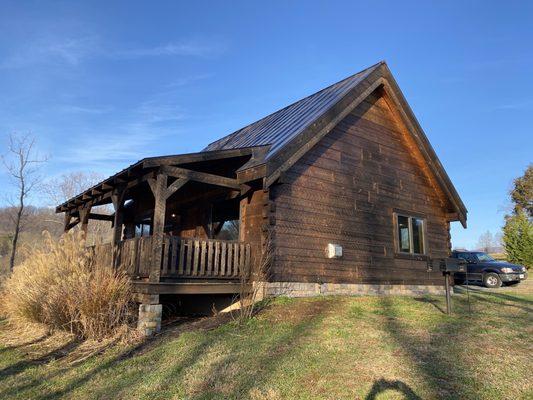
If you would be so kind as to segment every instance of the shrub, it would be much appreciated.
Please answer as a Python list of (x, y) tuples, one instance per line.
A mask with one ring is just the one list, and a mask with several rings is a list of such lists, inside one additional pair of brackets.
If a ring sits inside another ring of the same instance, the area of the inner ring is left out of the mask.
[(503, 238), (504, 246), (508, 256), (508, 260), (511, 262), (524, 265), (529, 269), (533, 264), (533, 224), (529, 219), (525, 212), (521, 211), (515, 215), (507, 217), (505, 225), (503, 229)]
[(112, 335), (129, 321), (130, 313), (131, 285), (128, 277), (122, 271), (116, 271), (97, 257), (85, 246), (85, 242), (81, 233), (69, 233), (62, 236), (59, 240), (55, 240), (45, 231), (45, 247), (27, 250), (27, 255), (22, 263), (15, 267), (13, 274), (4, 283), (2, 291), (2, 311), (11, 323), (21, 325), (35, 323), (44, 324), (52, 330), (59, 329), (69, 331), (81, 338), (99, 339)]

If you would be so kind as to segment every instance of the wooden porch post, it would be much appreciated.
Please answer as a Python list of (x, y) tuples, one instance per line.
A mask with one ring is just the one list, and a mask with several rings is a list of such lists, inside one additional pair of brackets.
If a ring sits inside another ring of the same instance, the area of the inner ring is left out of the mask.
[(159, 282), (161, 266), (163, 241), (165, 221), (167, 192), (167, 184), (168, 176), (164, 174), (158, 174), (156, 179), (150, 184), (154, 197), (155, 201), (153, 221), (152, 246), (152, 250), (151, 265), (149, 277), (149, 282)]
[(115, 212), (114, 219), (113, 233), (112, 240), (112, 266), (113, 268), (117, 267), (117, 260), (119, 256), (118, 251), (118, 245), (122, 238), (123, 207), (122, 206), (126, 189), (125, 187), (119, 187), (115, 189), (114, 188), (111, 198)]
[(168, 179), (168, 175), (160, 172), (155, 179), (151, 178), (147, 180), (155, 199), (154, 211), (152, 229), (152, 242), (151, 265), (149, 277), (149, 282), (159, 282), (160, 280), (164, 232), (166, 209), (166, 200), (174, 193), (187, 183), (189, 179), (179, 178), (167, 187)]
[(80, 209), (79, 212), (80, 217), (81, 229), (84, 234), (85, 239), (87, 235), (88, 227), (89, 217), (91, 209), (91, 205), (88, 206)]
[(120, 187), (114, 190), (111, 198), (115, 212), (114, 219), (114, 225), (112, 241), (113, 245), (117, 245), (123, 237), (121, 237), (122, 231), (122, 222), (123, 218), (122, 211), (122, 205), (125, 193), (125, 188)]

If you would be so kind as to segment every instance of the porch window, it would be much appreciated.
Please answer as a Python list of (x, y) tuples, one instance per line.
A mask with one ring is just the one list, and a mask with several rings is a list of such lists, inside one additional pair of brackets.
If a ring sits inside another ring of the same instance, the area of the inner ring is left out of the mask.
[(396, 240), (395, 240), (397, 253), (412, 254), (422, 255), (426, 253), (425, 232), (425, 219), (418, 217), (411, 216), (395, 213)]
[(239, 204), (238, 200), (231, 200), (227, 201), (223, 201), (212, 204), (211, 231), (211, 239), (228, 240), (234, 241), (239, 240), (240, 225)]
[(141, 222), (143, 223), (136, 224), (135, 227), (135, 237), (143, 237), (150, 236), (150, 223), (148, 222)]
[(213, 236), (214, 239), (225, 240), (239, 240), (239, 220), (228, 220), (230, 221), (225, 221), (219, 224), (215, 230)]

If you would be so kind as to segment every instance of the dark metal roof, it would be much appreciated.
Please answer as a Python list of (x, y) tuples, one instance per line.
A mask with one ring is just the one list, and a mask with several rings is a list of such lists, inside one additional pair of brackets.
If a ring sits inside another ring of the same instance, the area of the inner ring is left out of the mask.
[(329, 109), (342, 99), (348, 92), (356, 86), (375, 69), (384, 62), (380, 62), (316, 93), (298, 101), (208, 145), (203, 151), (208, 151), (266, 145), (271, 146), (265, 159), (269, 158), (304, 130)]

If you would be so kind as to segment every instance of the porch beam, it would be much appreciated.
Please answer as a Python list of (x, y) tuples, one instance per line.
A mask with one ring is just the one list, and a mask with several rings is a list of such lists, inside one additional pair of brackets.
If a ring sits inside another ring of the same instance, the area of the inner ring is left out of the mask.
[(154, 157), (143, 160), (143, 168), (154, 167), (159, 167), (163, 165), (172, 165), (213, 160), (217, 160), (242, 156), (253, 154), (254, 148), (243, 148), (239, 149), (233, 149), (214, 151), (187, 154), (172, 156)]
[(114, 221), (114, 215), (105, 214), (93, 213), (89, 213), (89, 219), (104, 221)]
[(195, 181), (204, 183), (211, 184), (218, 186), (227, 187), (240, 190), (241, 188), (237, 180), (235, 179), (225, 177), (208, 173), (195, 171), (187, 169), (171, 166), (162, 166), (161, 168), (162, 172), (170, 176), (178, 178), (184, 178)]
[(141, 282), (137, 281), (133, 282), (136, 292), (144, 294), (228, 294), (239, 293), (243, 291), (252, 291), (252, 285), (244, 285), (241, 283), (225, 283), (199, 283), (179, 282), (181, 283), (163, 282), (156, 283), (148, 282)]

